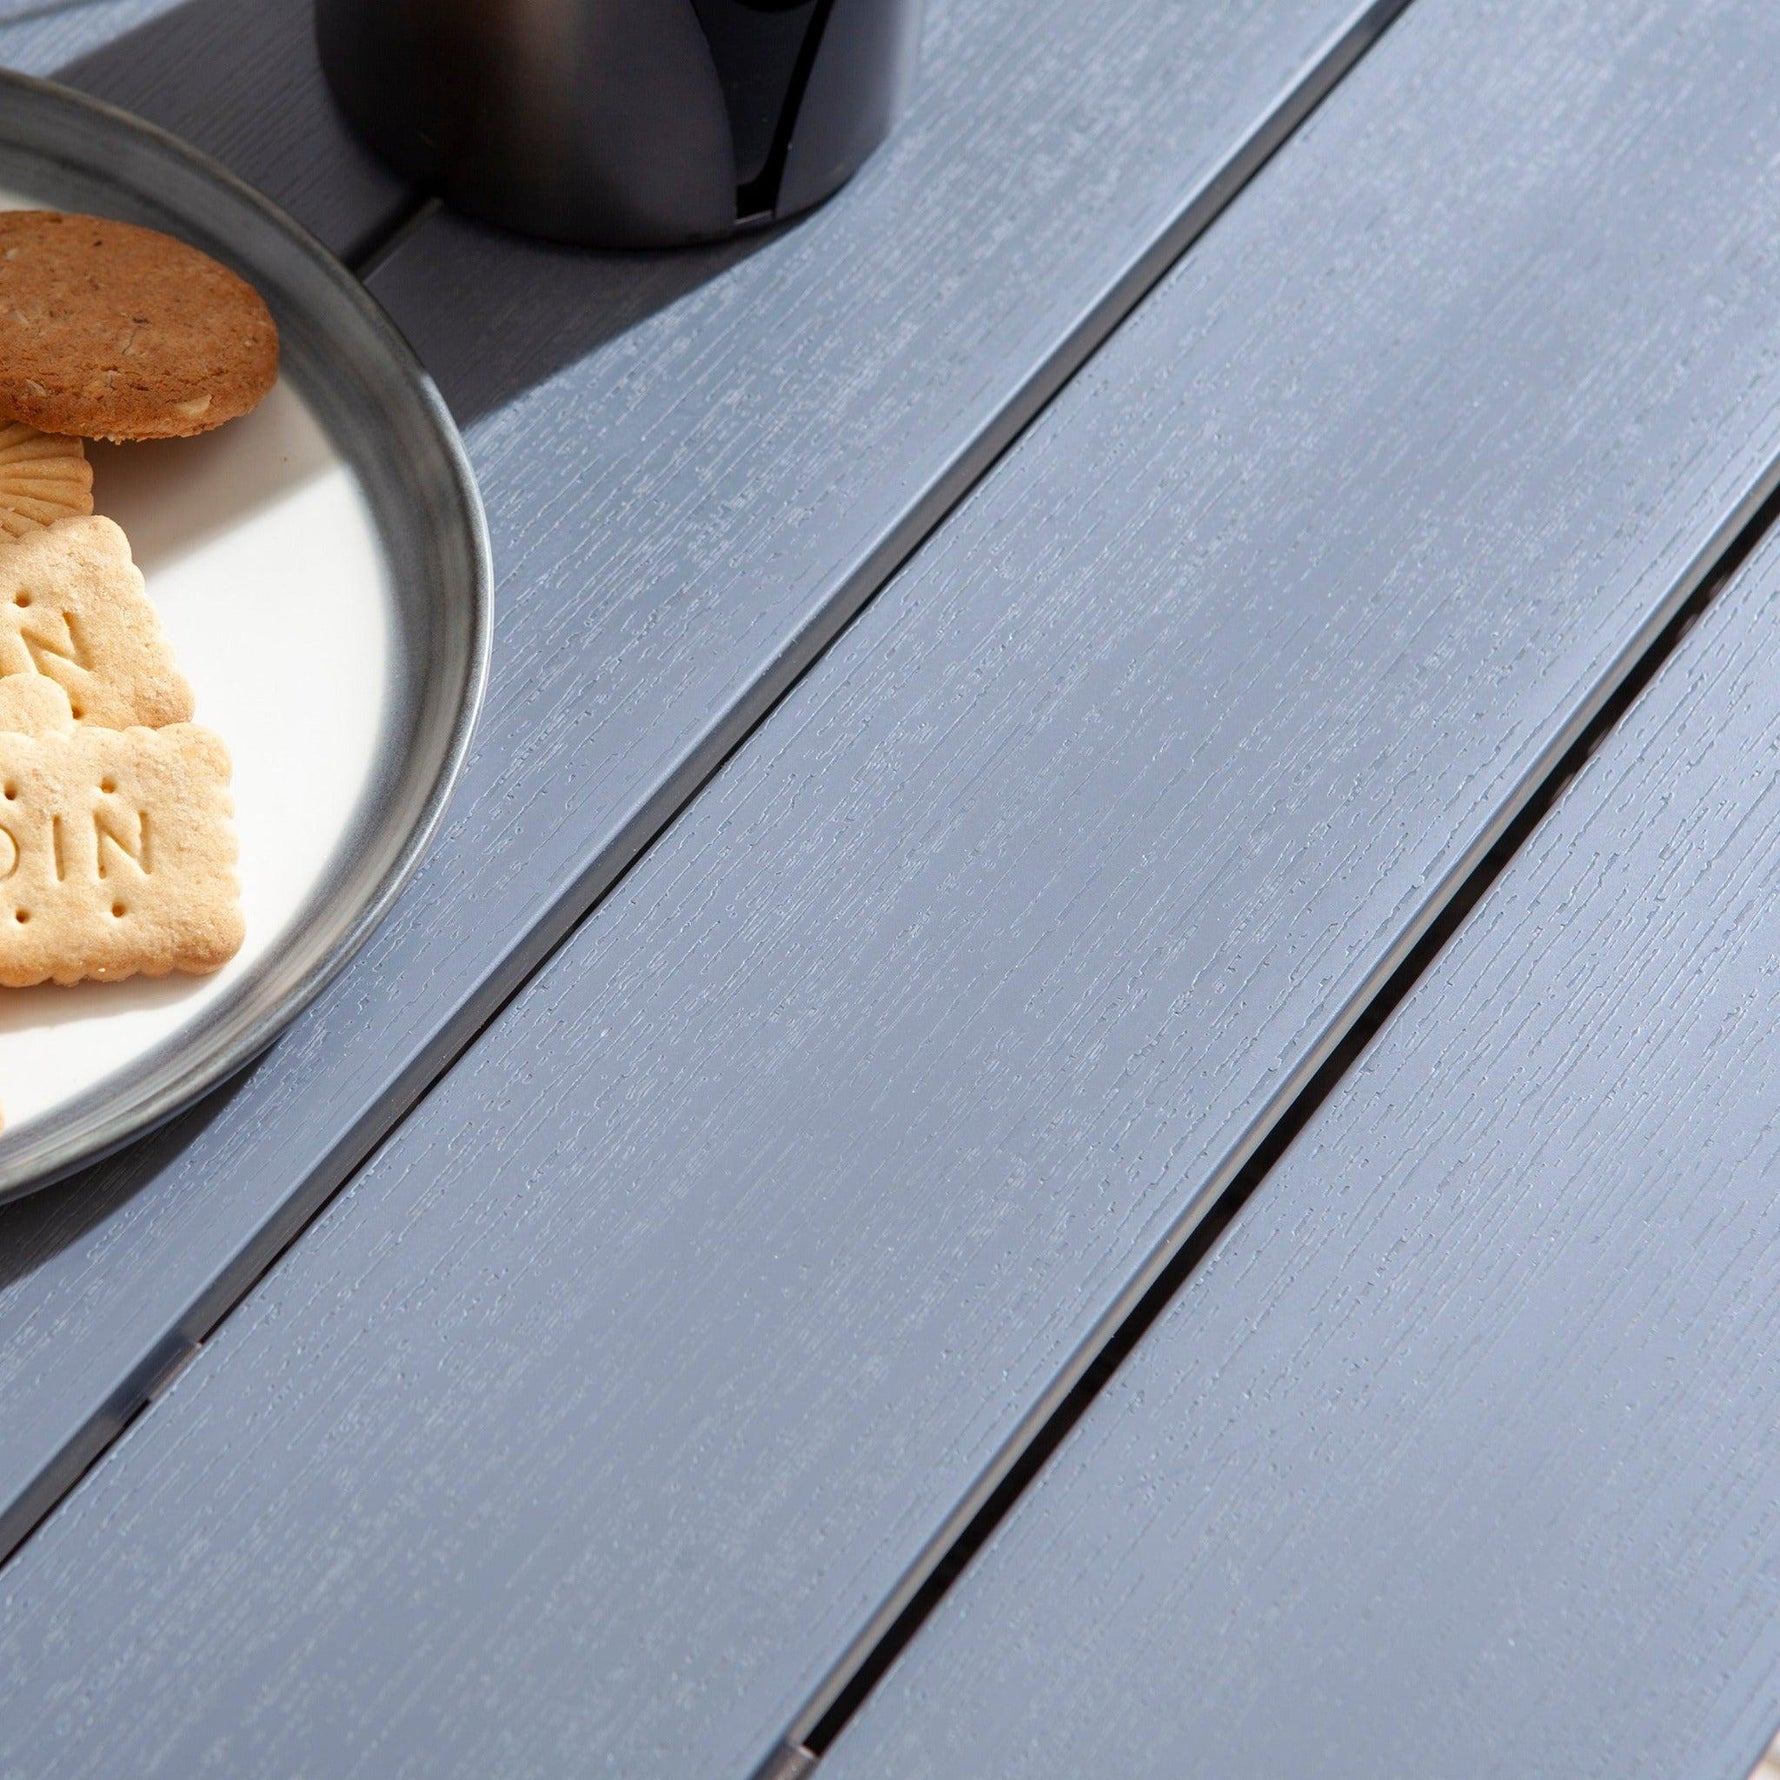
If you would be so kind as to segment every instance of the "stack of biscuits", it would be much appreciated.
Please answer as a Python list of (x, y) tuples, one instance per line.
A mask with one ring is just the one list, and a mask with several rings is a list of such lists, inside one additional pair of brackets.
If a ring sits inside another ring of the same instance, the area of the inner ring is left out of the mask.
[(270, 389), (278, 370), (277, 329), (256, 291), (214, 261), (166, 235), (114, 221), (42, 211), (0, 212), (0, 987), (215, 971), (243, 942), (227, 751), (219, 737), (195, 724), (193, 692), (177, 667), (122, 529), (95, 513), (83, 438), (135, 440), (197, 434), (249, 410)]

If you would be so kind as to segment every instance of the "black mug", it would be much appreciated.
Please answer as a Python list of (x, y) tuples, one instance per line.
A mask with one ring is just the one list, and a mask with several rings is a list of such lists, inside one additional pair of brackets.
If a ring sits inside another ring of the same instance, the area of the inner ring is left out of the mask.
[(635, 247), (710, 241), (796, 214), (825, 199), (849, 178), (889, 131), (913, 73), (922, 0), (316, 0), (316, 28), (322, 63), (337, 100), (358, 131), (397, 169), (466, 210), (522, 230), (574, 243)]

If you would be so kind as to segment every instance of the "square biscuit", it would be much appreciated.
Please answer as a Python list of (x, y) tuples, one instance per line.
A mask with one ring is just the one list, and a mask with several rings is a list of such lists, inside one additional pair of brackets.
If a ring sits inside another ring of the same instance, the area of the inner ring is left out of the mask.
[(0, 538), (0, 677), (34, 675), (53, 680), (68, 693), (76, 720), (120, 730), (133, 725), (157, 727), (189, 721), (195, 708), (191, 688), (178, 670), (121, 528), (101, 516), (67, 518), (13, 540)]
[(16, 674), (0, 677), (0, 730), (32, 735), (65, 734), (72, 731), (74, 724), (71, 704), (67, 692), (59, 683), (41, 675)]
[(235, 954), (243, 939), (227, 751), (215, 734), (193, 725), (115, 730), (84, 724), (60, 733), (0, 732), (0, 984), (8, 987), (214, 971)]

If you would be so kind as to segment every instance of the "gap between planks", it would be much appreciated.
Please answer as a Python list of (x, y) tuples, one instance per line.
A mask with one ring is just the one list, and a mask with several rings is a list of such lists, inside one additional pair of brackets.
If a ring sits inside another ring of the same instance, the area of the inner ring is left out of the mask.
[[(1103, 1389), (1196, 1270), (1299, 1133), (1353, 1066), (1610, 732), (1615, 728), (1780, 515), (1779, 463), (1770, 469), (1724, 542), (1708, 549), (1667, 607), (1602, 682), (1591, 711), (1584, 711), (1554, 749), (1556, 757), (1504, 810), (1492, 834), (1436, 893), (1375, 987), (1362, 990), (1355, 1010), (1331, 1044), (1256, 1122), (1247, 1151), (1231, 1160), (1227, 1183), (1174, 1233), (1156, 1269), (1118, 1302), (1039, 1410), (1017, 1432), (972, 1499), (953, 1517), (952, 1532), (928, 1548), (880, 1616), (841, 1661), (751, 1780), (791, 1780), (811, 1772)], [(1750, 1780), (1780, 1780), (1779, 1737)]]
[(343, 256), (344, 262), (361, 282), (366, 281), (429, 221), (442, 207), (442, 200), (435, 195), (421, 194), (404, 207), (388, 224), (373, 233)]

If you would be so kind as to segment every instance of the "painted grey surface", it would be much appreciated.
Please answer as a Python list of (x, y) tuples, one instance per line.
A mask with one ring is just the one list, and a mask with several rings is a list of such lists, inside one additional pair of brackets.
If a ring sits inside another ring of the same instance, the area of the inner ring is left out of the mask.
[(1093, 1407), (822, 1765), (823, 1780), (992, 1774), (1022, 1780), (1104, 1773), (1137, 1776), (1586, 1775), (1745, 1780), (1780, 1716), (1780, 1122), (1780, 542), (1771, 540), (1708, 613)]
[(168, 9), (181, 0), (0, 0), (0, 24), (12, 25), (27, 21), (48, 21), (73, 18), (94, 18), (130, 6), (143, 15)]
[(917, 537), (1161, 252), (1215, 200), (1281, 116), (1277, 104), (1353, 6), (1294, 0), (1181, 16), (1172, 0), (980, 1), (932, 11), (927, 75), (901, 131), (846, 193), (794, 231), (715, 255), (593, 256), (525, 244), (443, 219), (427, 226), (373, 281), (464, 415), (490, 516), (499, 585), (494, 673), (476, 750), (435, 852), (360, 960), (251, 1075), (121, 1161), (0, 1218), (0, 1550), (10, 1546), (393, 1122), (412, 1094), (476, 1028)]
[(76, 5), (21, 6), (0, 15), (0, 64), (20, 71), (48, 77), (79, 57), (103, 47), (136, 28), (174, 11), (184, 0), (83, 0)]
[[(35, 17), (73, 11), (77, 12), (102, 4), (102, 0), (0, 0), (0, 24), (7, 24)], [(175, 0), (167, 0), (170, 5)]]
[(149, 119), (208, 152), (278, 202), (337, 253), (350, 253), (390, 224), (408, 203), (408, 190), (357, 144), (335, 113), (323, 84), (310, 28), (311, 0), (91, 0), (86, 4), (0, 26), (0, 65), (62, 81)]
[(1291, 1083), (1657, 613), (1780, 446), (1773, 108), (1780, 20), (1762, 6), (1628, 0), (1585, 24), (1556, 2), (1421, 3), (1368, 58), (431, 1095), (151, 1411), (0, 1575), (0, 1760), (38, 1772), (743, 1774), (798, 1712)]

